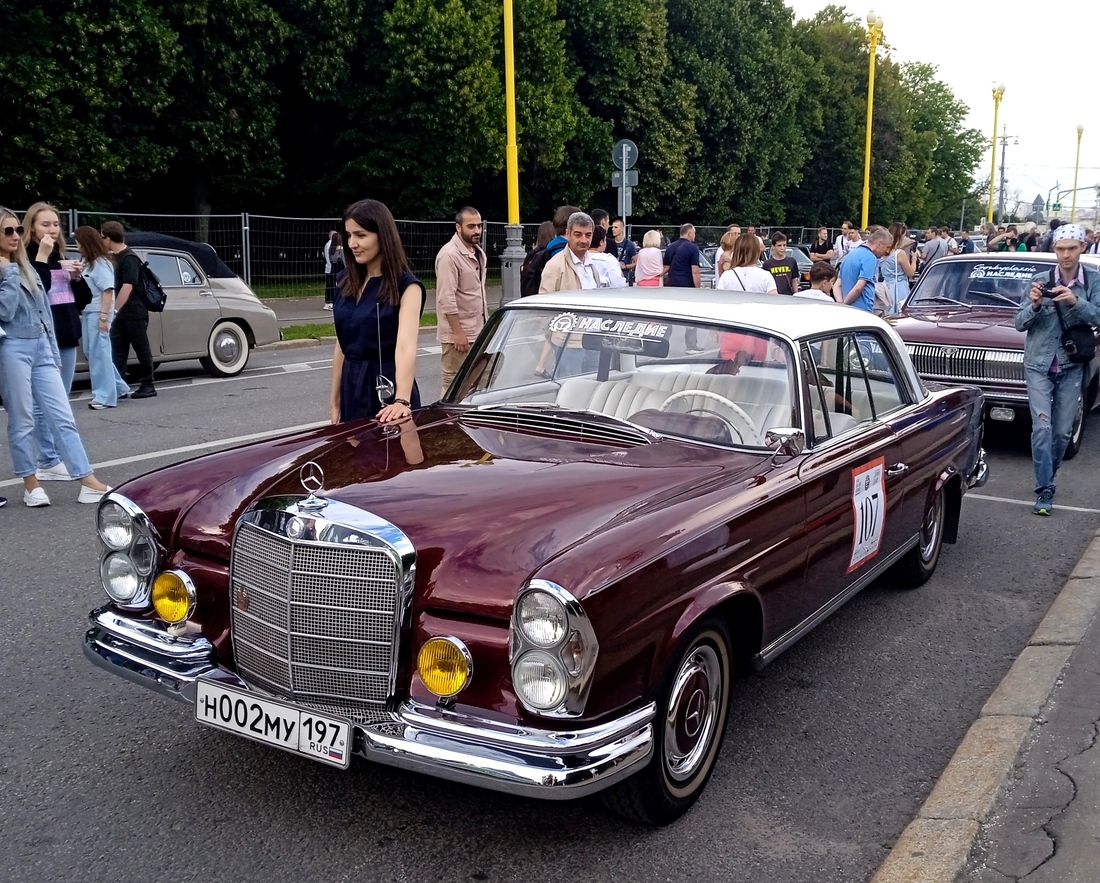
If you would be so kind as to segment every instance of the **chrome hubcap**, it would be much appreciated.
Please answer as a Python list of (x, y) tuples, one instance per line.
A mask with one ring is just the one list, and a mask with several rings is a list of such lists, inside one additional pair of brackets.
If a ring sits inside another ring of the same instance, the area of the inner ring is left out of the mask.
[(699, 770), (711, 745), (717, 722), (722, 675), (720, 662), (714, 649), (708, 646), (698, 646), (692, 650), (682, 663), (674, 679), (665, 721), (664, 758), (666, 767), (671, 778), (677, 781), (689, 779)]
[(230, 332), (222, 332), (217, 336), (213, 348), (217, 359), (224, 364), (231, 364), (239, 358), (241, 350), (239, 338), (234, 334)]
[(933, 503), (926, 516), (925, 521), (921, 528), (920, 537), (920, 551), (922, 560), (926, 563), (930, 562), (935, 555), (938, 541), (942, 518), (943, 500), (942, 494), (937, 494)]

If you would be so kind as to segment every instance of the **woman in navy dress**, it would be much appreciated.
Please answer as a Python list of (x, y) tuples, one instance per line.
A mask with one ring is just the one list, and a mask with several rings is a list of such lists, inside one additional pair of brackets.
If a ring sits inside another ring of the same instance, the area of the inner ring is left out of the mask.
[(344, 212), (344, 247), (346, 274), (342, 280), (334, 306), (334, 320), (336, 336), (331, 387), (331, 419), (333, 423), (373, 417), (384, 423), (408, 420), (413, 409), (421, 407), (414, 375), (418, 331), (425, 295), (424, 287), (411, 271), (392, 215), (386, 206), (375, 200), (360, 200)]

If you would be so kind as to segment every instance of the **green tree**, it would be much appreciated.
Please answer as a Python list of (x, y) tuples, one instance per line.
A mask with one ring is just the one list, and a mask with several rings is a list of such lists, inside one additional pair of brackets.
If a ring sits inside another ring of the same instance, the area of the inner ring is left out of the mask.
[(174, 148), (159, 137), (165, 110), (172, 101), (170, 82), (178, 65), (179, 46), (176, 35), (158, 9), (143, 0), (119, 0), (113, 3), (73, 0), (65, 4), (33, 2), (0, 7), (0, 127), (8, 148), (0, 172), (5, 199), (17, 208), (38, 199), (85, 206), (118, 206), (131, 199), (135, 188), (149, 175), (166, 169)]
[(282, 163), (274, 131), (277, 118), (277, 91), (272, 79), (274, 67), (284, 58), (291, 30), (267, 0), (186, 0), (164, 6), (179, 43), (178, 66), (169, 87), (173, 102), (161, 128), (165, 145), (175, 149), (170, 171), (191, 195), (196, 211), (207, 213), (215, 196), (222, 204), (244, 205), (252, 194), (274, 185), (281, 177)]

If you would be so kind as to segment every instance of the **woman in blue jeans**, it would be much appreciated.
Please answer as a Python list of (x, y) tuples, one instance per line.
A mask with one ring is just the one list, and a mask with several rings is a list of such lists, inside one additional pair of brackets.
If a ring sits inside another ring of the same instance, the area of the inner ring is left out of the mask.
[(94, 410), (116, 407), (118, 398), (127, 396), (130, 390), (119, 374), (113, 362), (109, 331), (114, 315), (115, 266), (110, 252), (104, 243), (102, 234), (95, 228), (86, 225), (77, 228), (74, 235), (84, 263), (83, 277), (92, 292), (92, 300), (81, 314), (83, 348), (88, 361), (93, 396), (88, 406)]
[(70, 475), (80, 481), (79, 503), (97, 503), (109, 488), (95, 477), (76, 428), (62, 376), (50, 305), (38, 275), (29, 261), (21, 237), (23, 230), (13, 212), (0, 206), (0, 332), (0, 391), (8, 416), (8, 437), (15, 474), (23, 479), (25, 504), (30, 507), (49, 506), (50, 501), (35, 475), (36, 447), (33, 441), (35, 405), (39, 407), (58, 446), (60, 455)]

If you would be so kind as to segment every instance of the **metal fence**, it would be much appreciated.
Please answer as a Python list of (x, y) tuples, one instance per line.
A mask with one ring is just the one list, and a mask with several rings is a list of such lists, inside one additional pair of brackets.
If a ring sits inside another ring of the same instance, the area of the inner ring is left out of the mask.
[[(118, 212), (95, 212), (71, 209), (64, 213), (70, 234), (79, 225), (99, 226), (107, 220), (119, 220), (128, 231), (159, 233), (211, 244), (223, 261), (262, 297), (314, 296), (324, 294), (324, 246), (331, 230), (339, 228), (340, 217), (285, 217), (249, 214), (178, 215)], [(397, 220), (398, 231), (414, 271), (430, 289), (434, 281), (434, 257), (455, 232), (452, 220), (422, 221)], [(505, 247), (505, 223), (485, 221), (482, 244), (489, 259), (489, 284), (499, 281), (499, 259)], [(789, 227), (757, 227), (758, 234), (766, 238), (781, 229), (793, 243), (815, 240), (818, 228)], [(656, 229), (671, 241), (679, 236), (679, 225), (640, 225), (628, 225), (627, 236), (639, 244), (647, 230)], [(701, 246), (717, 245), (727, 228), (714, 226), (698, 226), (696, 242)], [(526, 251), (534, 247), (539, 224), (524, 224), (522, 242)], [(830, 229), (830, 238), (840, 232)]]

